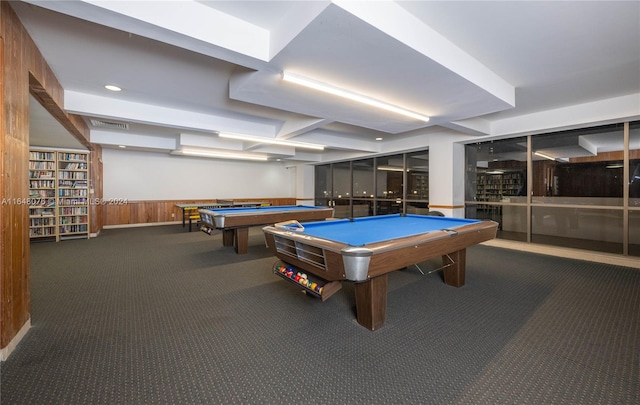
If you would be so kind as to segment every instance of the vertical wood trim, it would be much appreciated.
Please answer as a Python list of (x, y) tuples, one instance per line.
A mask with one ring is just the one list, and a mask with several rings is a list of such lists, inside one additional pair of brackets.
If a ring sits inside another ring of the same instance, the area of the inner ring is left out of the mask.
[(93, 150), (90, 155), (90, 192), (89, 196), (90, 200), (90, 204), (89, 208), (90, 214), (90, 227), (89, 232), (92, 234), (98, 234), (103, 227), (104, 221), (104, 206), (100, 204), (96, 204), (96, 201), (102, 201), (103, 191), (103, 174), (102, 151), (102, 147), (95, 144)]
[[(8, 305), (6, 302), (8, 294), (7, 286), (8, 282), (7, 278), (10, 270), (5, 260), (5, 236), (7, 233), (6, 226), (7, 220), (4, 218), (7, 217), (4, 203), (0, 205), (0, 349), (4, 349), (7, 345), (11, 338), (9, 328), (7, 324), (9, 318)], [(0, 199), (4, 199), (5, 195), (5, 157), (6, 153), (5, 142), (6, 135), (5, 116), (5, 92), (4, 85), (5, 79), (4, 70), (4, 44), (3, 29), (0, 32), (0, 100), (2, 107), (0, 110)], [(0, 7), (0, 26), (4, 28), (2, 16), (2, 10)]]
[(0, 2), (0, 23), (2, 42), (2, 59), (1, 63), (3, 119), (0, 136), (2, 140), (2, 185), (0, 191), (3, 204), (0, 208), (0, 216), (2, 220), (0, 236), (0, 301), (2, 305), (0, 312), (0, 349), (7, 349), (30, 319), (30, 269), (28, 221), (28, 205), (20, 203), (28, 197), (29, 111), (29, 88), (28, 67), (32, 50), (25, 39), (28, 35), (8, 2)]

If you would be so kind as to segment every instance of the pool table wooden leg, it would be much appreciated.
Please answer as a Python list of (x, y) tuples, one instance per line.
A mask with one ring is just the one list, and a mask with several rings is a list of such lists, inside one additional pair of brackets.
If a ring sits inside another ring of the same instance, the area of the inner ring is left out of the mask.
[(444, 270), (444, 282), (448, 285), (456, 287), (462, 287), (465, 283), (466, 254), (466, 249), (464, 249), (442, 256), (443, 261), (443, 265), (448, 266)]
[(235, 229), (224, 229), (223, 232), (223, 246), (227, 247), (232, 246), (234, 246), (235, 233)]
[(361, 325), (371, 330), (379, 329), (384, 323), (386, 318), (387, 294), (388, 278), (386, 273), (380, 276), (375, 277), (363, 282), (355, 283), (356, 304), (357, 316), (357, 322)]
[(246, 254), (248, 251), (248, 233), (249, 227), (244, 227), (242, 228), (235, 228), (234, 243), (235, 250), (237, 254)]

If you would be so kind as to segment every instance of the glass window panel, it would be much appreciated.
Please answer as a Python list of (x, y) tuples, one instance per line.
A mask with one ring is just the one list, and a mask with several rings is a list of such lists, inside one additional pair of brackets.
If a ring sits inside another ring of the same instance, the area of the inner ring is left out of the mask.
[(407, 155), (407, 200), (415, 200), (428, 201), (429, 197), (429, 167), (428, 150)]
[(353, 198), (374, 198), (374, 159), (366, 159), (364, 160), (360, 160), (354, 161), (352, 166), (353, 170)]
[(537, 243), (620, 254), (623, 253), (622, 229), (623, 221), (623, 211), (610, 209), (570, 208), (532, 206), (532, 242)]
[(501, 216), (499, 222), (498, 220), (499, 225), (498, 238), (503, 239), (518, 241), (527, 241), (527, 210), (526, 206), (510, 205), (505, 205), (501, 207)]
[(351, 162), (341, 162), (332, 165), (333, 200), (334, 204), (334, 215), (338, 218), (346, 218), (351, 217)]
[(349, 199), (337, 199), (333, 201), (335, 202), (334, 209), (334, 218), (351, 218), (351, 205)]
[(428, 215), (429, 213), (428, 203), (426, 202), (408, 202), (406, 208), (406, 212), (407, 214)]
[(629, 171), (630, 175), (629, 188), (629, 199), (630, 197), (629, 206), (632, 207), (640, 207), (640, 121), (630, 123), (629, 138)]
[(376, 205), (376, 215), (384, 215), (402, 213), (402, 204), (394, 201), (378, 201)]
[(624, 140), (623, 125), (618, 124), (606, 126), (562, 132), (532, 137), (532, 145), (533, 203), (557, 203), (587, 205), (621, 206), (623, 191), (623, 160)]
[(527, 156), (527, 141), (525, 136), (511, 139), (483, 142), (466, 145), (465, 150), (466, 167), (465, 196), (465, 201), (508, 202), (526, 202)]
[(327, 164), (325, 165), (320, 165), (316, 166), (314, 171), (315, 183), (315, 195), (316, 201), (325, 201), (325, 204), (319, 204), (316, 202), (317, 205), (326, 205), (326, 201), (332, 197), (331, 172), (331, 165)]
[(628, 249), (629, 255), (634, 256), (640, 256), (640, 211), (634, 210), (629, 212), (629, 245)]
[(377, 187), (376, 195), (378, 198), (389, 199), (394, 199), (403, 198), (403, 173), (404, 167), (402, 154), (384, 157), (378, 157), (376, 160), (376, 183)]
[(351, 195), (351, 166), (350, 162), (334, 163), (333, 166), (332, 180), (333, 184), (333, 197), (336, 199), (340, 199), (349, 198)]
[(373, 216), (373, 202), (370, 200), (363, 200), (353, 199), (353, 217), (358, 217)]

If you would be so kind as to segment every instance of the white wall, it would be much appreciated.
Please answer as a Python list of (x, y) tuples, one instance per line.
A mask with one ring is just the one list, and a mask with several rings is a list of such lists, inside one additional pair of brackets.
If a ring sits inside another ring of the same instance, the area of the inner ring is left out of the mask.
[(105, 199), (118, 198), (132, 200), (156, 200), (237, 198), (296, 198), (296, 171), (288, 169), (280, 162), (251, 162), (174, 156), (163, 153), (155, 153), (108, 149), (103, 149), (102, 157), (103, 163), (103, 193)]

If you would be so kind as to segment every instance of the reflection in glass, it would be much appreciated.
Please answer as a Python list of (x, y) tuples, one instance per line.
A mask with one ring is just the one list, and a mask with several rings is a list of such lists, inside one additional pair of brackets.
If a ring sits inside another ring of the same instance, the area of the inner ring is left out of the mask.
[(532, 208), (532, 241), (536, 243), (620, 254), (623, 253), (623, 211), (610, 209), (570, 208), (536, 206)]
[(611, 125), (536, 136), (532, 138), (533, 182), (532, 190), (534, 203), (563, 203), (585, 205), (621, 206), (623, 191), (623, 167), (624, 133), (622, 124)]
[(518, 241), (527, 241), (527, 206), (505, 205), (501, 207), (501, 217), (499, 223), (498, 237), (502, 239)]
[(380, 215), (397, 214), (402, 212), (402, 204), (395, 201), (378, 201), (376, 205), (376, 215)]
[(352, 204), (353, 202), (353, 217), (358, 217), (373, 216), (373, 204), (371, 200), (363, 200), (353, 199)]
[(351, 217), (351, 162), (342, 162), (332, 164), (333, 201), (334, 203), (334, 216), (338, 218), (347, 218)]
[(352, 166), (353, 168), (353, 198), (374, 198), (374, 160), (372, 159), (367, 159), (354, 161)]
[(330, 201), (332, 197), (331, 170), (331, 165), (328, 164), (324, 165), (319, 165), (315, 167), (314, 175), (315, 185), (315, 206), (328, 206)]
[(412, 153), (407, 156), (407, 200), (418, 200), (428, 202), (429, 196), (429, 161), (427, 152), (424, 151), (419, 153)]
[(629, 242), (628, 249), (629, 255), (634, 256), (640, 256), (640, 211), (629, 211)]
[(466, 158), (465, 201), (512, 202), (512, 197), (526, 196), (527, 162), (527, 141), (525, 137), (479, 143), (466, 145)]
[(640, 207), (640, 121), (630, 123), (629, 134), (629, 171), (630, 175), (629, 188), (629, 206), (634, 207)]
[(377, 158), (376, 175), (376, 195), (378, 198), (389, 199), (402, 199), (403, 193), (403, 170), (404, 172), (403, 154)]

